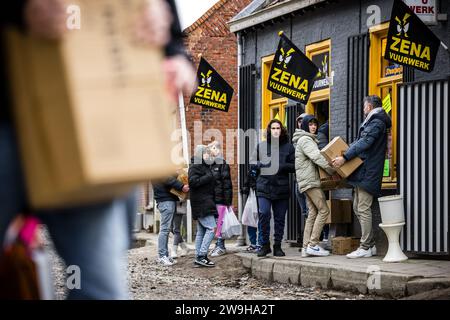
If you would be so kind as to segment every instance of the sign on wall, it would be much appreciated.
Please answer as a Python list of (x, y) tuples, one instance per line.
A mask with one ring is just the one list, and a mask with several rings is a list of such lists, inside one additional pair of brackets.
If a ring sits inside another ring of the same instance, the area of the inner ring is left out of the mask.
[(318, 67), (319, 71), (319, 73), (317, 77), (314, 82), (313, 89), (313, 91), (315, 91), (329, 88), (330, 63), (329, 58), (330, 58), (330, 54), (329, 50), (324, 52), (312, 55), (311, 61)]
[(433, 25), (437, 24), (437, 7), (436, 0), (403, 0), (415, 14), (426, 24)]

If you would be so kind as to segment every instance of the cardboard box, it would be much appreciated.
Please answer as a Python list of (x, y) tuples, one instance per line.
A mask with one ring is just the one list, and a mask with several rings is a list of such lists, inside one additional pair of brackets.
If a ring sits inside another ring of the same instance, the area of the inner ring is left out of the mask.
[[(183, 185), (188, 185), (188, 169), (183, 169), (179, 174), (177, 178), (177, 180), (183, 183)], [(184, 193), (186, 192), (179, 191), (173, 188), (171, 188), (170, 192), (178, 197), (180, 201), (184, 201), (188, 198), (188, 194), (190, 193)]]
[(37, 208), (57, 207), (109, 199), (127, 192), (135, 183), (172, 174), (177, 170), (171, 159), (171, 151), (176, 142), (170, 139), (175, 126), (174, 109), (169, 103), (165, 93), (162, 72), (162, 55), (160, 51), (136, 44), (133, 38), (133, 30), (145, 0), (129, 0), (124, 8), (123, 0), (75, 0), (70, 3), (79, 6), (82, 14), (82, 29), (69, 31), (61, 42), (35, 38), (10, 29), (7, 34), (11, 86), (13, 90), (14, 112), (19, 135), (20, 148), (31, 205)]
[(327, 224), (332, 223), (352, 223), (352, 201), (349, 199), (332, 199), (326, 201), (330, 210), (330, 213), (328, 217), (326, 222)]
[(352, 237), (351, 240), (351, 250), (352, 252), (358, 249), (360, 245), (360, 241), (361, 239), (356, 237)]
[(336, 255), (344, 255), (349, 253), (352, 252), (351, 248), (351, 244), (352, 238), (350, 237), (336, 237), (332, 239), (332, 253)]
[(335, 176), (329, 175), (326, 171), (319, 167), (319, 174), (321, 185), (322, 190), (326, 191), (340, 188), (342, 184), (342, 179), (336, 179), (336, 174)]
[[(342, 156), (345, 152), (349, 148), (342, 138), (338, 137), (334, 137), (321, 151), (321, 154), (326, 158), (329, 163), (338, 156)], [(346, 178), (358, 168), (363, 162), (359, 157), (353, 159), (344, 163), (344, 165), (339, 168), (336, 168), (337, 173), (343, 178)]]

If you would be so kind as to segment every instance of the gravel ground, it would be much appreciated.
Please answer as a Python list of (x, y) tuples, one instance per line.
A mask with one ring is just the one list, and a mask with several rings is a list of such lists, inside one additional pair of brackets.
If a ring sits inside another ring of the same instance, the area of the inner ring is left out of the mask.
[[(128, 250), (128, 279), (130, 288), (131, 298), (138, 300), (213, 300), (217, 299), (232, 300), (328, 300), (358, 300), (373, 299), (377, 297), (362, 295), (356, 295), (336, 291), (324, 290), (317, 288), (306, 288), (295, 285), (273, 283), (253, 278), (242, 265), (240, 258), (231, 253), (215, 258), (216, 267), (212, 268), (195, 267), (193, 263), (194, 258), (192, 253), (185, 257), (180, 257), (177, 264), (170, 267), (165, 267), (156, 263), (156, 249), (155, 242), (151, 241), (152, 245)], [(56, 253), (47, 237), (46, 241), (52, 262), (53, 276), (55, 283), (55, 299), (64, 299), (68, 293), (65, 284), (65, 265)]]

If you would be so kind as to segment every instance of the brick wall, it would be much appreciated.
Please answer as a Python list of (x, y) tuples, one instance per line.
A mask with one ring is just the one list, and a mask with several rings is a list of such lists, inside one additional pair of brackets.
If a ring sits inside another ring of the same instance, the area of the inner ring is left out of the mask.
[[(237, 84), (238, 77), (237, 66), (237, 40), (235, 35), (230, 32), (227, 24), (235, 15), (249, 4), (252, 0), (220, 0), (198, 20), (184, 31), (186, 36), (185, 41), (186, 48), (193, 59), (197, 68), (201, 56), (207, 60), (234, 89), (234, 94), (228, 113), (220, 111), (201, 107), (197, 105), (189, 104), (189, 97), (185, 96), (186, 116), (187, 127), (191, 137), (189, 154), (192, 156), (195, 147), (196, 141), (194, 141), (194, 122), (197, 121), (201, 124), (202, 135), (207, 129), (218, 129), (222, 133), (223, 139), (223, 153), (228, 162), (232, 161), (231, 167), (231, 171), (233, 186), (233, 204), (236, 209), (237, 205), (237, 195), (238, 191), (237, 186), (238, 170), (237, 161), (237, 145), (235, 142), (232, 150), (227, 150), (226, 145), (226, 137), (227, 129), (237, 130), (238, 126), (238, 104), (237, 93), (238, 89)], [(200, 143), (207, 144), (214, 139), (204, 139)], [(233, 157), (227, 157), (227, 153), (234, 153)]]

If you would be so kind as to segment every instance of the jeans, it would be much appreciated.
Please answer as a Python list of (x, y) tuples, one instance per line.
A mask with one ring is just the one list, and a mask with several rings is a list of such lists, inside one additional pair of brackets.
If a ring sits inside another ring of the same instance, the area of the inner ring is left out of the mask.
[(306, 199), (305, 194), (298, 189), (298, 185), (297, 183), (295, 184), (296, 188), (297, 201), (301, 209), (302, 214), (306, 217), (308, 216), (308, 208), (306, 204)]
[(260, 222), (258, 220), (258, 228), (253, 227), (251, 226), (247, 226), (247, 231), (249, 238), (250, 244), (255, 246), (258, 245), (259, 247), (262, 239), (262, 231)]
[(207, 256), (208, 251), (215, 234), (214, 229), (216, 226), (216, 220), (213, 215), (209, 215), (204, 217), (198, 218), (197, 223), (197, 230), (195, 243), (196, 253), (196, 257)]
[(184, 241), (181, 235), (181, 226), (184, 215), (175, 213), (173, 216), (172, 223), (172, 233), (174, 234), (173, 245), (176, 246), (183, 242), (185, 242)]
[[(130, 243), (131, 217), (129, 210), (130, 198), (117, 198), (117, 200), (91, 205), (34, 212), (48, 228), (51, 237), (58, 253), (68, 266), (78, 266), (80, 271), (80, 281), (81, 289), (70, 289), (68, 299), (128, 299), (128, 290), (126, 280), (126, 268), (127, 264), (126, 255)], [(4, 124), (0, 124), (0, 244), (2, 246), (6, 229), (13, 218), (19, 213), (29, 212), (26, 198), (25, 187), (17, 151), (16, 139), (11, 126)]]
[(172, 221), (175, 211), (176, 205), (176, 201), (166, 201), (157, 203), (157, 207), (160, 212), (160, 228), (158, 238), (158, 253), (159, 257), (169, 256), (168, 245), (169, 234)]
[(274, 243), (281, 243), (284, 233), (285, 220), (286, 214), (288, 207), (288, 199), (275, 200), (271, 200), (263, 197), (257, 197), (259, 208), (259, 222), (261, 227), (262, 233), (262, 237), (261, 246), (269, 243), (270, 234), (270, 230), (271, 208), (273, 209), (274, 221)]

